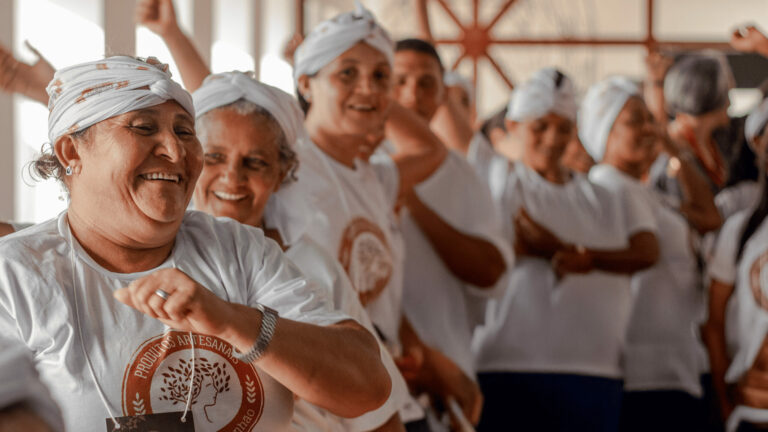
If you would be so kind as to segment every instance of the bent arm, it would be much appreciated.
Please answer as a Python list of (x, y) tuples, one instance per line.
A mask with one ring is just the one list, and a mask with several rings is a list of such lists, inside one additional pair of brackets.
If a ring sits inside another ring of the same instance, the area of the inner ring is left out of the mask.
[(707, 348), (712, 374), (713, 382), (718, 398), (721, 411), (726, 419), (733, 408), (733, 402), (725, 380), (725, 375), (730, 363), (730, 359), (727, 353), (725, 333), (725, 316), (727, 304), (734, 290), (734, 286), (712, 279), (709, 290), (709, 309), (708, 320), (702, 329), (703, 340)]
[(714, 201), (714, 195), (705, 177), (695, 168), (691, 157), (682, 155), (676, 159), (680, 161), (680, 168), (678, 178), (683, 194), (683, 199), (680, 210), (683, 215), (691, 226), (698, 232), (702, 234), (719, 229), (723, 222), (722, 217)]
[(443, 102), (440, 106), (431, 122), (432, 128), (436, 134), (448, 148), (452, 149), (464, 155), (468, 152), (470, 144), (474, 134), (470, 121), (470, 113), (454, 98), (446, 88), (446, 95)]
[(659, 247), (658, 240), (654, 234), (650, 232), (644, 231), (632, 235), (629, 240), (629, 245), (626, 249), (610, 251), (587, 249), (587, 253), (591, 256), (592, 264), (595, 269), (613, 273), (630, 274), (646, 269), (654, 265), (657, 261), (659, 257)]
[(619, 250), (607, 250), (587, 249), (573, 245), (567, 245), (553, 256), (553, 266), (559, 275), (571, 273), (587, 273), (593, 270), (599, 270), (611, 273), (624, 274), (628, 275), (648, 268), (655, 264), (659, 256), (659, 244), (654, 233), (643, 231), (632, 235), (629, 240), (629, 247)]
[(481, 288), (491, 288), (503, 274), (506, 269), (504, 258), (495, 245), (488, 241), (459, 231), (445, 221), (421, 201), (414, 192), (406, 195), (405, 202), (414, 220), (427, 238), (435, 251), (452, 274), (463, 281)]
[(391, 156), (398, 169), (399, 175), (399, 196), (403, 196), (417, 184), (429, 177), (443, 162), (448, 151), (438, 137), (433, 134), (427, 123), (411, 111), (403, 107), (397, 103), (393, 103), (385, 128), (386, 135), (396, 147), (397, 152)]
[[(377, 342), (371, 334), (354, 321), (346, 321), (325, 327), (279, 318), (273, 338), (263, 357), (257, 361), (259, 367), (291, 390), (299, 397), (342, 417), (356, 417), (381, 406), (389, 396), (391, 384), (388, 374), (381, 362)], [(261, 314), (255, 309), (242, 305), (233, 305), (236, 311), (231, 321), (232, 327), (227, 333), (225, 339), (229, 341), (241, 352), (247, 352), (256, 341), (261, 324)]]

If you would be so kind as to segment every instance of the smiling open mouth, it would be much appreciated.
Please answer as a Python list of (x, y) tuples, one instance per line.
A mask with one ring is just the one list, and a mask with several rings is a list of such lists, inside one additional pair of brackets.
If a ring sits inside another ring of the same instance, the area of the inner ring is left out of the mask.
[(247, 196), (243, 194), (232, 194), (224, 192), (218, 191), (214, 191), (213, 194), (218, 198), (225, 201), (238, 201), (243, 199)]
[(146, 180), (151, 181), (157, 181), (157, 180), (170, 182), (177, 183), (177, 184), (181, 182), (181, 176), (176, 174), (164, 173), (148, 173), (140, 175), (140, 177)]
[(372, 112), (377, 111), (375, 107), (371, 105), (350, 105), (349, 108), (356, 111), (365, 112)]

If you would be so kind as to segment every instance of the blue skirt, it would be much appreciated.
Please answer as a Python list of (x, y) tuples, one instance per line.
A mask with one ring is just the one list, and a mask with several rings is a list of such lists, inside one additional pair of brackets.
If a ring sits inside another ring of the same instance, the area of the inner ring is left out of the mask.
[(623, 381), (616, 379), (568, 374), (490, 372), (478, 374), (479, 384), (484, 396), (484, 404), (478, 432), (523, 431), (613, 432), (618, 431), (621, 406)]

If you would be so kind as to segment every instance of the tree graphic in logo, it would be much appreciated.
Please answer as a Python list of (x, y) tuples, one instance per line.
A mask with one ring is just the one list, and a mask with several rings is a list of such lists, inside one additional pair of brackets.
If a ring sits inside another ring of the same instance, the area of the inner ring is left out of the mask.
[(230, 391), (230, 376), (227, 372), (224, 365), (219, 362), (212, 362), (203, 356), (194, 360), (194, 378), (192, 374), (193, 368), (191, 360), (179, 359), (175, 367), (170, 365), (166, 366), (165, 371), (161, 372), (163, 379), (163, 384), (160, 388), (161, 395), (158, 399), (172, 402), (173, 405), (181, 404), (186, 405), (190, 390), (190, 382), (192, 386), (191, 406), (197, 404), (204, 382), (208, 377), (209, 381), (204, 388), (213, 388), (213, 400), (209, 403), (202, 406), (208, 423), (213, 423), (208, 414), (208, 409), (216, 405), (219, 394)]

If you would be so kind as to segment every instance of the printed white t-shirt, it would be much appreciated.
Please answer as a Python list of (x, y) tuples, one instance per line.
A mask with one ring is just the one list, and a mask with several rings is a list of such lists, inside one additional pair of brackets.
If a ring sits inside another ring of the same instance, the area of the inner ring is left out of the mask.
[(633, 195), (643, 204), (635, 209), (641, 213), (635, 216), (648, 221), (647, 230), (655, 233), (660, 247), (659, 261), (652, 267), (633, 275), (631, 282), (635, 298), (624, 357), (624, 388), (629, 391), (668, 390), (681, 390), (699, 398), (702, 393), (699, 372), (701, 368), (700, 364), (704, 349), (697, 335), (701, 317), (703, 293), (698, 287), (698, 269), (693, 250), (692, 233), (688, 223), (680, 213), (665, 205), (657, 192), (612, 166), (601, 164), (592, 168), (588, 179), (618, 194)]
[(375, 162), (355, 161), (355, 168), (349, 168), (324, 153), (312, 143), (307, 148), (307, 157), (302, 153), (302, 175), (298, 181), (327, 182), (326, 195), (314, 198), (317, 210), (307, 227), (306, 235), (322, 246), (341, 263), (369, 316), (388, 344), (398, 347), (401, 310), (403, 270), (403, 255), (400, 242), (396, 236), (397, 227), (394, 218), (394, 209), (399, 187), (399, 173), (393, 160), (385, 155), (378, 156)]
[[(307, 281), (273, 241), (265, 238), (261, 230), (225, 218), (217, 219), (203, 213), (191, 211), (184, 216), (171, 256), (156, 269), (132, 274), (121, 274), (108, 271), (95, 262), (71, 236), (65, 212), (55, 219), (0, 239), (0, 333), (15, 335), (32, 350), (41, 378), (49, 387), (62, 411), (67, 430), (105, 431), (108, 413), (100, 399), (86, 363), (92, 363), (95, 376), (115, 416), (128, 416), (184, 410), (194, 369), (192, 411), (196, 431), (238, 430), (249, 431), (279, 431), (289, 427), (293, 409), (293, 393), (255, 365), (238, 361), (232, 354), (232, 346), (220, 338), (172, 330), (156, 320), (115, 300), (112, 292), (159, 269), (177, 268), (224, 300), (247, 305), (264, 304), (278, 311), (281, 317), (318, 325), (329, 325), (349, 318), (332, 309), (332, 303), (325, 293)], [(194, 344), (195, 367), (190, 364)]]
[(307, 236), (303, 237), (286, 251), (286, 256), (296, 264), (307, 279), (328, 290), (327, 295), (333, 299), (334, 308), (353, 318), (371, 332), (378, 341), (382, 362), (389, 373), (392, 385), (389, 398), (382, 406), (375, 410), (353, 419), (341, 418), (303, 400), (296, 401), (293, 421), (295, 429), (315, 432), (324, 431), (368, 431), (380, 426), (407, 404), (412, 404), (411, 409), (421, 410), (410, 396), (406, 383), (390, 355), (377, 336), (372, 324), (349, 280), (340, 264), (320, 246)]
[[(509, 276), (509, 285), (502, 299), (489, 301), (484, 325), (476, 330), (472, 348), (479, 372), (567, 373), (614, 378), (622, 377), (621, 360), (632, 305), (629, 277), (595, 270), (585, 275), (567, 275), (559, 281), (548, 260), (526, 256), (518, 256)], [(589, 182), (585, 176), (575, 173), (566, 184), (552, 184), (521, 163), (507, 164), (504, 187), (496, 198), (500, 205), (507, 238), (510, 245), (514, 244), (513, 220), (523, 206), (529, 215), (563, 241), (593, 249), (612, 250), (627, 248), (631, 234), (654, 228), (648, 221), (634, 218), (637, 213), (626, 210), (639, 204), (633, 196), (618, 197), (601, 186)]]
[[(408, 211), (403, 210), (401, 224), (409, 259), (405, 263), (405, 289), (403, 303), (405, 311), (413, 327), (425, 343), (437, 349), (450, 358), (471, 378), (475, 375), (472, 355), (469, 349), (475, 321), (469, 310), (474, 300), (471, 296), (499, 297), (506, 287), (506, 282), (502, 276), (495, 286), (484, 289), (469, 286), (450, 272)], [(467, 234), (493, 243), (505, 259), (507, 267), (511, 267), (511, 251), (503, 238), (498, 212), (486, 185), (479, 180), (466, 160), (454, 152), (449, 152), (442, 165), (427, 179), (415, 187), (415, 191), (420, 200), (453, 228)]]
[[(768, 219), (764, 220), (745, 245), (740, 260), (736, 263), (736, 256), (740, 239), (747, 222), (752, 213), (751, 209), (737, 213), (726, 221), (718, 238), (714, 258), (709, 268), (709, 276), (714, 280), (734, 286), (734, 290), (726, 308), (726, 342), (731, 362), (725, 377), (726, 382), (735, 383), (751, 368), (768, 333)], [(740, 422), (764, 423), (768, 421), (768, 410), (738, 405), (727, 421), (728, 431), (734, 431)]]

